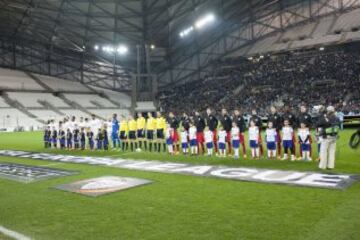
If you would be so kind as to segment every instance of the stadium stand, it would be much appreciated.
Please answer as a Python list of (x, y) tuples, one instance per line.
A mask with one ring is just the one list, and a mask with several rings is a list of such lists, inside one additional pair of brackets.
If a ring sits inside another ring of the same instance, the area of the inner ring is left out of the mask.
[(10, 107), (5, 101), (4, 99), (0, 97), (0, 108), (6, 108)]
[(91, 90), (83, 84), (79, 82), (70, 81), (54, 77), (36, 74), (32, 74), (36, 77), (51, 89), (55, 91), (62, 92), (91, 92)]
[(130, 97), (126, 94), (96, 87), (92, 88), (78, 82), (74, 82), (57, 78), (31, 73), (0, 68), (0, 87), (2, 91), (0, 95), (0, 104), (1, 112), (0, 119), (1, 123), (0, 126), (2, 131), (26, 130), (35, 130), (43, 127), (43, 123), (49, 119), (61, 120), (64, 116), (89, 117), (94, 114), (104, 119), (116, 113), (125, 117), (129, 114), (129, 108), (131, 104)]
[(186, 112), (191, 112), (195, 110), (203, 110), (211, 104), (217, 110), (223, 107), (230, 109), (239, 107), (246, 113), (250, 113), (252, 107), (256, 107), (262, 116), (266, 115), (268, 107), (273, 104), (280, 106), (289, 104), (296, 108), (302, 101), (312, 106), (333, 104), (340, 110), (347, 114), (360, 114), (360, 56), (358, 52), (336, 49), (327, 51), (311, 50), (280, 54), (253, 59), (248, 59), (241, 57), (214, 63), (215, 75), (177, 87), (172, 90), (167, 90), (160, 93), (161, 106), (165, 111)]
[(118, 106), (124, 108), (129, 108), (131, 105), (131, 99), (127, 94), (110, 90), (92, 86), (91, 88), (101, 95), (102, 95), (112, 101), (112, 103), (116, 104), (116, 102)]
[(0, 125), (3, 131), (4, 130), (9, 131), (20, 130), (21, 127), (25, 130), (27, 130), (38, 129), (43, 127), (43, 123), (41, 123), (32, 118), (25, 114), (21, 111), (15, 108), (7, 108), (6, 111), (0, 111)]
[(156, 107), (155, 107), (153, 102), (151, 101), (145, 101), (141, 102), (137, 102), (136, 105), (137, 105), (135, 110), (139, 112), (152, 112), (156, 111)]
[(38, 93), (20, 92), (8, 92), (8, 97), (14, 100), (15, 100), (21, 104), (25, 107), (29, 108), (30, 107), (36, 107), (40, 108), (43, 106), (37, 101), (42, 99), (39, 99)]
[(64, 96), (68, 99), (72, 101), (74, 101), (81, 105), (82, 107), (89, 108), (114, 108), (118, 107), (111, 102), (104, 98), (103, 98), (96, 94), (65, 94)]
[(25, 90), (44, 90), (40, 85), (33, 80), (29, 78), (29, 76), (22, 72), (3, 68), (0, 68), (0, 89), (4, 89)]
[(343, 14), (339, 16), (332, 29), (332, 33), (351, 31), (354, 29), (355, 29), (359, 30), (360, 26), (360, 9), (356, 9), (346, 14)]
[(45, 121), (49, 120), (50, 119), (59, 119), (62, 115), (55, 112), (51, 110), (37, 109), (32, 109), (34, 110), (29, 110), (32, 114), (36, 116), (38, 120), (39, 119)]

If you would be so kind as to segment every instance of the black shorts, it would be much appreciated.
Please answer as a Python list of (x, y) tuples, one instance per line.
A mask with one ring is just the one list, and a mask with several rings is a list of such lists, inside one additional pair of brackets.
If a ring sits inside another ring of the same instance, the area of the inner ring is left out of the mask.
[(119, 137), (121, 140), (125, 140), (127, 138), (126, 133), (125, 131), (120, 131), (120, 133)]
[(134, 140), (136, 139), (136, 132), (134, 131), (129, 131), (129, 139)]
[(137, 138), (144, 138), (145, 137), (144, 132), (144, 130), (143, 129), (139, 129), (138, 131), (137, 129)]
[(153, 140), (154, 138), (154, 131), (152, 130), (147, 130), (147, 139), (149, 140)]
[(157, 132), (157, 139), (164, 139), (164, 130), (162, 129), (158, 129)]

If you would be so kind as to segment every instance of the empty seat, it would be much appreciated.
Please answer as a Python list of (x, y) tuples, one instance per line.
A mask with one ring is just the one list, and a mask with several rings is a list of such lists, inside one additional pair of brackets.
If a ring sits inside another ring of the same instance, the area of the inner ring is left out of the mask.
[(41, 81), (52, 89), (56, 91), (70, 91), (87, 92), (91, 92), (91, 90), (86, 87), (86, 86), (79, 82), (69, 81), (71, 80), (66, 80), (50, 76), (35, 74), (37, 78), (39, 78)]
[(2, 68), (0, 68), (0, 88), (2, 89), (6, 89), (25, 90), (23, 89), (30, 90), (45, 90), (38, 83), (23, 72), (21, 71), (13, 70)]

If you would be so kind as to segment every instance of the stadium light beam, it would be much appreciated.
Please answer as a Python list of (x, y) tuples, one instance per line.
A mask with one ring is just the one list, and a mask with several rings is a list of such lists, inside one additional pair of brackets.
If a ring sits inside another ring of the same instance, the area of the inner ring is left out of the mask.
[(97, 45), (95, 45), (94, 48), (95, 51), (99, 50), (99, 46)]
[(194, 31), (194, 27), (192, 26), (188, 28), (182, 31), (181, 31), (179, 35), (181, 36), (179, 37), (183, 37), (182, 38), (188, 35), (193, 31)]
[(207, 25), (215, 21), (215, 15), (211, 13), (208, 14), (203, 17), (199, 19), (195, 22), (195, 28), (197, 29), (201, 29)]
[(118, 54), (123, 55), (127, 53), (128, 52), (128, 48), (126, 46), (122, 45), (120, 45), (119, 47), (118, 45), (117, 52)]

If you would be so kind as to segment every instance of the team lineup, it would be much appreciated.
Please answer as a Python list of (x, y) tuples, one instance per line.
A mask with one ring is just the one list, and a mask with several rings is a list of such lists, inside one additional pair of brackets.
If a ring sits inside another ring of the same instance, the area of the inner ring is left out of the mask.
[[(285, 107), (281, 115), (275, 107), (271, 106), (266, 127), (264, 129), (262, 118), (258, 116), (256, 110), (252, 110), (252, 114), (248, 119), (248, 124), (239, 110), (234, 110), (231, 116), (226, 109), (222, 109), (219, 117), (215, 116), (214, 111), (208, 108), (204, 117), (196, 111), (190, 116), (185, 113), (178, 119), (171, 111), (166, 117), (159, 111), (154, 115), (150, 112), (144, 117), (142, 113), (138, 113), (136, 119), (132, 116), (119, 119), (116, 113), (107, 121), (102, 121), (94, 115), (90, 119), (81, 117), (78, 122), (75, 117), (67, 117), (57, 123), (53, 120), (49, 121), (44, 133), (44, 148), (56, 148), (73, 150), (108, 150), (111, 142), (111, 148), (126, 151), (166, 152), (170, 154), (199, 155), (205, 154), (211, 156), (215, 154), (220, 157), (232, 156), (236, 159), (241, 157), (247, 158), (246, 147), (250, 147), (252, 160), (265, 156), (265, 145), (267, 150), (266, 157), (271, 159), (312, 161), (313, 150), (311, 146), (313, 139), (311, 132), (312, 127), (316, 129), (315, 138), (318, 144), (319, 161), (322, 152), (326, 161), (320, 161), (319, 168), (334, 168), (334, 159), (331, 153), (336, 148), (328, 143), (325, 150), (321, 151), (321, 143), (336, 136), (340, 123), (336, 117), (330, 118), (335, 111), (331, 106), (327, 108), (328, 113), (321, 114), (315, 125), (305, 105), (301, 105), (298, 116), (292, 113), (290, 107)], [(245, 130), (248, 130), (248, 142), (245, 138)], [(264, 132), (265, 140), (261, 137)]]

